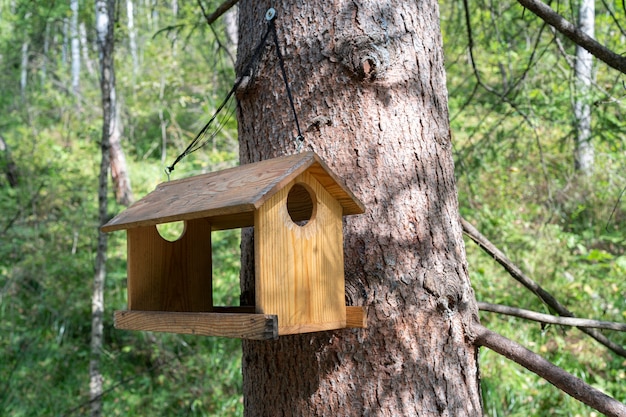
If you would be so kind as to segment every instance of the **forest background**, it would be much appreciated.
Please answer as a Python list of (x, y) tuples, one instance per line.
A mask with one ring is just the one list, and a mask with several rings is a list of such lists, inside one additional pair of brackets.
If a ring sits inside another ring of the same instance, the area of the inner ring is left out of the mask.
[[(581, 97), (574, 74), (575, 45), (513, 1), (475, 1), (440, 2), (450, 109), (461, 214), (530, 275), (578, 316), (618, 322), (626, 321), (626, 203), (623, 195), (626, 183), (625, 77), (601, 63), (594, 63), (592, 87)], [(94, 2), (0, 0), (0, 371), (0, 416), (81, 415), (88, 414), (92, 284), (99, 222), (97, 193), (102, 121)], [(228, 17), (219, 19), (209, 28), (197, 1), (119, 0), (116, 15), (115, 60), (123, 145), (135, 198), (139, 198), (167, 179), (164, 170), (205, 124), (234, 82), (233, 60), (236, 47)], [(112, 311), (126, 308), (125, 235), (119, 232), (110, 236), (105, 298), (105, 339), (101, 358), (104, 415), (225, 416), (242, 414), (241, 350), (239, 340), (121, 331), (113, 329)], [(540, 324), (481, 311), (481, 320), (486, 326), (522, 344), (622, 402), (626, 401), (626, 361), (574, 329)], [(493, 416), (591, 416), (593, 411), (527, 371), (483, 347), (480, 358), (485, 415)], [(466, 243), (472, 284), (478, 300), (550, 313), (549, 309), (509, 276), (496, 262), (468, 239)], [(236, 121), (231, 112), (209, 144), (176, 166), (174, 179), (235, 166), (238, 158)], [(239, 231), (224, 231), (213, 238), (215, 303), (230, 305), (239, 303)], [(595, 38), (620, 54), (626, 41), (626, 11), (618, 0), (597, 2)], [(575, 168), (575, 101), (583, 99), (592, 107), (593, 170), (584, 174)], [(552, 5), (573, 23), (578, 20), (579, 1), (569, 0)], [(618, 345), (626, 345), (625, 334), (606, 333)], [(123, 210), (111, 191), (111, 215)], [(203, 2), (206, 11), (212, 11), (219, 2)]]

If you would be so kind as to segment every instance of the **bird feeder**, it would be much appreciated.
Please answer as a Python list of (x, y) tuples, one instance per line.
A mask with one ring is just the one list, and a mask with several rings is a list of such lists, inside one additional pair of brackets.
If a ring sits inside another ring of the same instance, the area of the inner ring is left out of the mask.
[[(154, 331), (256, 339), (273, 339), (283, 335), (365, 326), (364, 308), (345, 305), (345, 293), (342, 216), (364, 213), (364, 206), (341, 182), (315, 153), (309, 152), (269, 160), (160, 184), (155, 190), (118, 215), (101, 228), (105, 232), (127, 230), (128, 311), (115, 311), (115, 326), (119, 329)], [(211, 231), (254, 226), (255, 302), (253, 306), (229, 307), (213, 306), (212, 290)], [(184, 221), (184, 231), (178, 240), (171, 242), (161, 237), (156, 226), (161, 223)]]

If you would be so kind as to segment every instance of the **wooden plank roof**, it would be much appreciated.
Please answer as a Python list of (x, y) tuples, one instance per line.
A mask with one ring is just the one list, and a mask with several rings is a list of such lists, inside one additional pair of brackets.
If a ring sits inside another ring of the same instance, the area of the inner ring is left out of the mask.
[(307, 152), (239, 166), (224, 170), (159, 184), (156, 189), (108, 222), (101, 229), (105, 232), (176, 221), (210, 217), (216, 229), (252, 226), (254, 210), (258, 208), (277, 191), (288, 184), (296, 176), (306, 171), (313, 175), (342, 206), (344, 215), (359, 214), (364, 212), (364, 206), (314, 152)]

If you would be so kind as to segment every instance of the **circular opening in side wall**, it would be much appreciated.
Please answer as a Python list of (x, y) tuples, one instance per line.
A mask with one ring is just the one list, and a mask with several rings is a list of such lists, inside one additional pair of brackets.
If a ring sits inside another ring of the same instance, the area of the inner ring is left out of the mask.
[(185, 221), (177, 221), (175, 222), (157, 224), (156, 227), (161, 237), (166, 240), (170, 242), (175, 242), (181, 238), (185, 230)]
[(314, 217), (316, 209), (315, 202), (315, 196), (312, 190), (307, 186), (303, 184), (295, 184), (289, 191), (287, 199), (287, 210), (292, 221), (299, 226), (304, 226)]

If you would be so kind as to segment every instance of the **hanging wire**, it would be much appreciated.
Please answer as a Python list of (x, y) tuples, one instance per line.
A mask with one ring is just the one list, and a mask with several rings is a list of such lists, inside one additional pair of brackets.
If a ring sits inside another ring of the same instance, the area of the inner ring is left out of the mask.
[[(213, 140), (232, 116), (233, 110), (232, 106), (227, 107), (234, 94), (247, 76), (252, 76), (253, 69), (263, 54), (270, 33), (272, 34), (282, 76), (285, 86), (291, 109), (293, 113), (298, 135), (296, 139), (297, 152), (301, 150), (304, 140), (300, 127), (290, 86), (287, 77), (284, 60), (279, 43), (275, 25), (276, 14), (275, 9), (271, 8), (267, 10), (265, 17), (268, 23), (267, 28), (262, 38), (256, 47), (250, 59), (242, 71), (243, 75), (237, 78), (233, 86), (226, 96), (224, 100), (216, 110), (211, 118), (194, 138), (183, 152), (177, 157), (173, 163), (164, 169), (169, 180), (171, 172), (174, 171), (175, 165), (188, 155), (198, 150)], [(210, 131), (211, 127), (217, 119), (217, 129)], [(218, 118), (221, 112), (226, 106), (228, 110)]]
[[(270, 33), (270, 26), (268, 25), (267, 29), (259, 43), (256, 47), (253, 54), (242, 72), (243, 75), (237, 78), (233, 86), (226, 96), (222, 103), (218, 107), (211, 118), (189, 144), (185, 150), (177, 156), (173, 163), (165, 168), (168, 179), (172, 171), (174, 171), (175, 165), (188, 155), (196, 151), (204, 146), (211, 141), (219, 132), (225, 123), (229, 120), (233, 111), (231, 107), (226, 116), (222, 115), (222, 118), (217, 119), (220, 113), (228, 104), (238, 88), (244, 80), (246, 76), (250, 74), (252, 69), (260, 58), (267, 42), (267, 39)], [(209, 130), (216, 119), (218, 120), (218, 128), (210, 133)]]
[(298, 135), (296, 139), (298, 142), (298, 152), (301, 148), (304, 140), (300, 127), (296, 111), (292, 94), (288, 80), (285, 68), (284, 60), (281, 51), (276, 30), (274, 23), (274, 20), (270, 20), (270, 30), (272, 31), (276, 52), (278, 58), (282, 76), (285, 86), (291, 109), (293, 113)]

